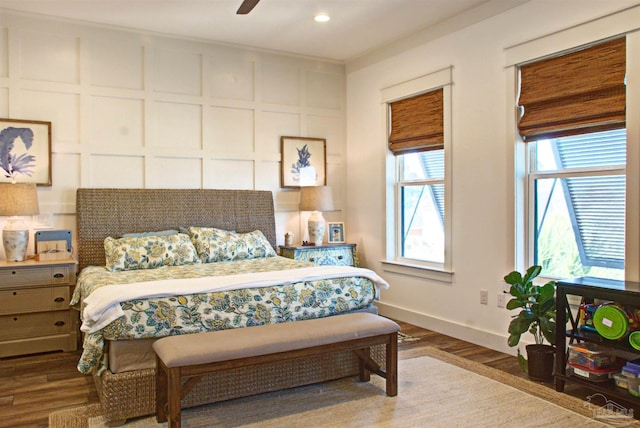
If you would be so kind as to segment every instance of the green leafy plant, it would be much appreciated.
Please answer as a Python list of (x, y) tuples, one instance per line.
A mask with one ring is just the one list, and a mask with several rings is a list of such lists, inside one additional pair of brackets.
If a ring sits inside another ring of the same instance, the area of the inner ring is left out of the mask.
[(536, 344), (544, 344), (545, 338), (551, 345), (555, 345), (555, 281), (550, 281), (543, 285), (534, 285), (533, 280), (541, 273), (542, 267), (535, 264), (527, 270), (524, 276), (515, 270), (503, 278), (510, 286), (509, 294), (513, 297), (505, 307), (510, 310), (520, 309), (519, 313), (513, 317), (508, 327), (509, 336), (507, 344), (511, 347), (517, 346), (520, 341), (521, 335), (527, 332), (531, 333), (534, 337)]

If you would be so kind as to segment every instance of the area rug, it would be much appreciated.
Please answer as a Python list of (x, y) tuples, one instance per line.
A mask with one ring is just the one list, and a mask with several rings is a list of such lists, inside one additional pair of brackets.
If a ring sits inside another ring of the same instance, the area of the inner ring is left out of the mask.
[[(384, 390), (384, 380), (374, 375), (368, 383), (359, 383), (355, 377), (187, 409), (182, 412), (182, 427), (456, 427), (590, 427), (603, 427), (608, 420), (599, 407), (549, 388), (452, 355), (433, 348), (421, 348), (419, 357), (399, 360), (398, 397), (386, 397)], [(50, 428), (73, 428), (77, 427), (100, 428), (108, 426), (100, 415), (100, 406), (96, 404), (50, 414)], [(164, 427), (168, 424), (159, 424), (152, 416), (129, 421), (125, 426), (133, 428)], [(617, 417), (616, 426), (638, 426), (634, 419)]]

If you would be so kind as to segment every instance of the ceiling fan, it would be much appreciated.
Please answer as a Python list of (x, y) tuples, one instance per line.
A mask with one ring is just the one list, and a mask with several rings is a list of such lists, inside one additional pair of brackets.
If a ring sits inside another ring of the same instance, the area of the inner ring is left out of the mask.
[(241, 4), (236, 13), (241, 15), (248, 14), (257, 4), (260, 0), (243, 0), (242, 4)]

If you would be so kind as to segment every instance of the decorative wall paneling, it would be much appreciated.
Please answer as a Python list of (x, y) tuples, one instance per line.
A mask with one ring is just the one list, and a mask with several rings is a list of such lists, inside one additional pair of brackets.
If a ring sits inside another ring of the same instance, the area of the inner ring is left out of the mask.
[[(274, 191), (279, 240), (286, 230), (293, 230), (299, 238), (304, 228), (297, 210), (298, 192), (279, 189), (280, 135), (300, 135), (327, 139), (328, 184), (333, 186), (337, 209), (343, 206), (345, 135), (345, 70), (341, 64), (131, 31), (125, 31), (4, 11), (0, 11), (0, 117), (52, 121), (53, 187), (39, 189), (40, 206), (46, 220), (54, 227), (75, 228), (75, 190), (79, 187), (109, 187), (265, 189)], [(328, 215), (341, 219), (340, 212)]]

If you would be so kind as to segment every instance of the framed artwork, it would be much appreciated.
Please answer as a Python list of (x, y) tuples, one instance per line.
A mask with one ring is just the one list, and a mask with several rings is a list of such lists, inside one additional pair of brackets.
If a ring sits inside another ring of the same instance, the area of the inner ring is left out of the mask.
[(345, 241), (344, 222), (327, 222), (328, 230), (328, 244), (339, 243), (344, 243)]
[(304, 186), (321, 186), (326, 185), (326, 139), (283, 136), (281, 138), (281, 188), (298, 188)]
[(34, 183), (40, 186), (52, 186), (51, 149), (51, 122), (10, 119), (0, 119), (0, 182), (17, 182)]

